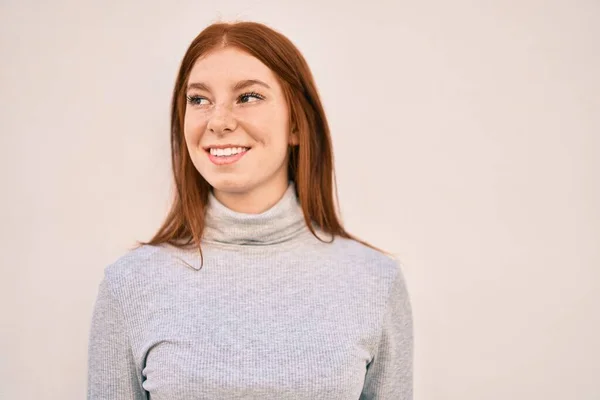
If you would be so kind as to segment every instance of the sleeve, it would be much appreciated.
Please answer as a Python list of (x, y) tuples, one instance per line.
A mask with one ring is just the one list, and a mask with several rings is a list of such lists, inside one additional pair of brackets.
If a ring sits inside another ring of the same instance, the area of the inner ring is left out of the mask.
[(413, 330), (412, 309), (404, 278), (399, 264), (398, 272), (390, 289), (382, 325), (381, 336), (373, 357), (367, 367), (364, 384), (360, 400), (412, 400), (413, 396)]
[(122, 311), (118, 302), (112, 293), (105, 277), (100, 284), (92, 316), (88, 347), (88, 361), (87, 400), (109, 399), (118, 400), (144, 400), (148, 398), (145, 391), (141, 385), (141, 377), (138, 373), (135, 363)]

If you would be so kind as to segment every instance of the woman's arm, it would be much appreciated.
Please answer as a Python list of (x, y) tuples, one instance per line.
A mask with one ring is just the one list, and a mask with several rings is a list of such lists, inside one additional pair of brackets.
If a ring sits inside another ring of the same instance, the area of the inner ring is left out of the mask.
[(147, 394), (141, 385), (141, 377), (136, 368), (123, 314), (118, 302), (110, 290), (106, 276), (100, 285), (93, 312), (89, 339), (88, 356), (87, 400), (109, 399), (120, 400), (147, 400)]
[(381, 336), (374, 357), (368, 365), (363, 390), (359, 400), (411, 400), (413, 396), (413, 331), (412, 310), (405, 282), (400, 266), (398, 266), (398, 273), (390, 290), (382, 328)]

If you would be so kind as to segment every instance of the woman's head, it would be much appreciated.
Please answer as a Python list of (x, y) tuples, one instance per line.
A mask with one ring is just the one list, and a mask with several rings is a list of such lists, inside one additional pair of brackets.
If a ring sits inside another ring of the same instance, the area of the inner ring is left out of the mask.
[[(176, 166), (176, 181), (187, 184), (183, 176), (199, 175), (196, 180), (203, 194), (212, 187), (217, 191), (248, 191), (266, 185), (280, 185), (285, 179), (284, 191), (288, 179), (294, 180), (300, 192), (304, 182), (318, 193), (331, 191), (333, 168), (329, 130), (312, 75), (302, 55), (289, 39), (265, 25), (251, 22), (213, 24), (202, 31), (190, 45), (182, 61), (174, 92), (172, 111), (172, 142), (177, 148), (173, 153)], [(206, 151), (206, 145), (254, 145), (234, 164), (217, 166)], [(258, 80), (269, 85), (269, 89), (257, 83), (250, 87), (232, 89), (236, 85), (246, 80)], [(239, 96), (254, 91), (260, 96)]]
[(232, 193), (239, 195), (252, 193), (254, 198), (273, 194), (279, 196), (288, 186), (289, 150), (298, 144), (298, 133), (292, 131), (289, 108), (279, 77), (257, 58), (235, 46), (221, 45), (196, 59), (185, 85), (186, 102), (183, 123), (183, 134), (191, 161), (201, 176), (213, 188), (217, 198), (225, 198)]
[[(343, 229), (336, 212), (333, 193), (334, 176), (332, 147), (328, 123), (310, 70), (303, 56), (289, 39), (263, 24), (252, 22), (216, 23), (206, 28), (192, 41), (183, 58), (174, 88), (171, 113), (171, 131), (172, 163), (176, 190), (173, 204), (167, 219), (149, 244), (169, 243), (178, 245), (182, 240), (200, 245), (204, 224), (204, 214), (210, 191), (225, 193), (241, 193), (284, 183), (286, 188), (288, 180), (294, 181), (307, 226), (316, 237), (313, 223), (330, 235), (355, 239)], [(210, 155), (210, 148), (230, 145), (251, 149), (234, 163), (227, 165), (216, 165), (225, 159)]]

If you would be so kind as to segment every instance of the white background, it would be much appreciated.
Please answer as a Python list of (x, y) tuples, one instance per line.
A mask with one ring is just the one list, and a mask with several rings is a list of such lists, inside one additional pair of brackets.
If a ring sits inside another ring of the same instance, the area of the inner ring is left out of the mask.
[(91, 311), (104, 267), (124, 253), (137, 239), (148, 240), (165, 217), (170, 196), (169, 108), (177, 67), (189, 43), (207, 24), (219, 20), (249, 19), (264, 22), (285, 34), (300, 48), (312, 69), (332, 128), (342, 215), (349, 231), (400, 256), (415, 312), (415, 400), (599, 399), (600, 313), (600, 5), (598, 1), (305, 1), (33, 1), (1, 1), (0, 10), (0, 137), (2, 193), (0, 197), (1, 260), (0, 399), (81, 399), (85, 397), (87, 344)]

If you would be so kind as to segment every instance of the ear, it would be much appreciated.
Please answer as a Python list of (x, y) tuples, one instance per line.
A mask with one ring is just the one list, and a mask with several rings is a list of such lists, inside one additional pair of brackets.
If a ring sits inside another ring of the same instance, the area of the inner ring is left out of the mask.
[(297, 129), (293, 129), (289, 136), (289, 144), (293, 146), (294, 146), (298, 145), (299, 141), (298, 133)]

